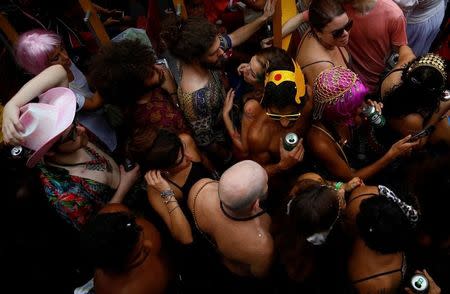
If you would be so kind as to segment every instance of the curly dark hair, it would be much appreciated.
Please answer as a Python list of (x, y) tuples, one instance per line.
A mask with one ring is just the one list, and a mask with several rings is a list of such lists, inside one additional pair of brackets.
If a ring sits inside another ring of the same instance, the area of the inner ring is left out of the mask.
[(402, 83), (395, 86), (389, 91), (388, 91), (383, 99), (383, 113), (386, 118), (400, 118), (413, 113), (419, 113), (425, 120), (427, 118), (439, 110), (440, 100), (442, 96), (442, 91), (430, 91), (423, 87), (410, 83)]
[(129, 257), (139, 240), (142, 228), (136, 224), (135, 217), (129, 213), (123, 212), (117, 212), (113, 213), (101, 213), (93, 217), (85, 226), (81, 232), (81, 247), (83, 254), (86, 258), (87, 262), (91, 263), (96, 268), (101, 268), (116, 272), (122, 272), (125, 268)]
[(310, 5), (309, 10), (309, 23), (312, 28), (319, 31), (323, 31), (321, 30), (336, 17), (341, 15), (345, 13), (341, 3), (335, 0), (313, 0)]
[[(265, 85), (264, 96), (261, 102), (261, 105), (266, 108), (275, 107), (281, 109), (293, 105), (297, 105), (295, 101), (296, 92), (296, 86), (295, 82), (285, 81), (278, 85), (272, 82), (269, 82)], [(264, 53), (271, 57), (266, 73), (278, 70), (286, 70), (294, 72), (295, 71), (294, 62), (292, 58), (287, 54), (287, 52), (281, 49), (271, 49)]]
[(147, 88), (144, 83), (153, 69), (155, 62), (155, 55), (152, 49), (137, 40), (124, 40), (124, 41), (109, 44), (101, 48), (97, 55), (91, 61), (88, 79), (89, 79), (90, 85), (96, 88), (102, 97), (112, 104), (121, 105), (133, 105), (139, 97), (146, 93)]
[(213, 44), (218, 33), (216, 27), (206, 19), (201, 17), (191, 17), (186, 20), (177, 20), (167, 24), (161, 34), (161, 38), (165, 43), (172, 54), (179, 59), (186, 63), (191, 63), (194, 61), (201, 59), (201, 57), (207, 53), (209, 49)]
[(398, 205), (384, 196), (380, 195), (362, 200), (360, 207), (360, 211), (356, 218), (356, 223), (360, 236), (369, 248), (383, 254), (389, 254), (399, 252), (405, 250), (410, 242), (413, 235), (413, 228), (405, 215)]

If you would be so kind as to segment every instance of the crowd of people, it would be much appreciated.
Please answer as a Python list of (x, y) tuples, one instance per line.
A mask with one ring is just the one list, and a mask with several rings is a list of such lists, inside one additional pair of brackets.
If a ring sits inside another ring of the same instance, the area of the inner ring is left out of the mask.
[[(38, 28), (21, 33), (14, 47), (15, 62), (32, 77), (3, 107), (2, 129), (5, 170), (18, 171), (21, 164), (34, 171), (36, 182), (21, 180), (12, 194), (18, 199), (25, 193), (45, 199), (46, 205), (77, 239), (70, 247), (81, 257), (76, 263), (92, 281), (74, 291), (81, 293), (421, 293), (411, 279), (416, 273), (426, 280), (429, 294), (450, 292), (450, 224), (445, 202), (450, 192), (450, 93), (448, 89), (448, 60), (430, 51), (443, 22), (447, 0), (323, 0), (299, 1), (299, 14), (287, 22), (282, 33), (300, 32), (301, 39), (294, 55), (258, 37), (274, 16), (278, 0), (244, 1), (247, 5), (234, 6), (236, 1), (186, 1), (189, 7), (204, 6), (207, 17), (180, 18), (176, 13), (167, 13), (156, 48), (138, 39), (127, 39), (104, 45), (92, 56), (84, 74), (71, 59), (58, 33)], [(241, 10), (253, 10), (254, 18), (230, 32), (220, 20), (221, 13)]]

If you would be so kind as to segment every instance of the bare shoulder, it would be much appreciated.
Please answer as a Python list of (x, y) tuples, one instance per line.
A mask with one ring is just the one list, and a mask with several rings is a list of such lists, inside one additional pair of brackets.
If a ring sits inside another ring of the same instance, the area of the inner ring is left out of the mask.
[(352, 191), (349, 200), (350, 200), (361, 195), (366, 194), (378, 194), (378, 187), (376, 186), (360, 186), (358, 187)]
[(251, 99), (247, 101), (244, 106), (244, 113), (245, 117), (250, 119), (254, 119), (259, 112), (262, 111), (262, 108), (259, 102), (254, 99)]
[(213, 187), (215, 186), (211, 184), (215, 182), (215, 181), (209, 178), (203, 178), (196, 182), (192, 187), (189, 193), (188, 201), (188, 205), (191, 210), (193, 209), (194, 203), (200, 192), (210, 191), (212, 189), (217, 189), (217, 187)]
[(297, 63), (302, 67), (309, 63), (319, 60), (323, 59), (327, 57), (326, 53), (322, 47), (312, 35), (313, 34), (308, 34), (303, 40), (303, 42), (300, 47), (296, 59)]
[(391, 128), (403, 134), (404, 135), (410, 134), (410, 133), (415, 131), (420, 130), (423, 128), (423, 118), (420, 114), (416, 113), (412, 113), (400, 118), (394, 118), (390, 119), (389, 123)]
[(318, 154), (316, 153), (328, 152), (332, 147), (334, 142), (333, 141), (326, 133), (317, 128), (312, 126), (309, 130), (307, 134), (307, 143), (309, 148), (312, 152)]

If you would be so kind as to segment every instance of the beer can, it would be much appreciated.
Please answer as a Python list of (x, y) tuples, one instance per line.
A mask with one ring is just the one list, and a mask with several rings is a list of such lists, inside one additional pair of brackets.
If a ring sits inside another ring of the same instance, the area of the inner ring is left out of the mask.
[(295, 148), (295, 147), (298, 143), (299, 139), (297, 135), (297, 134), (290, 132), (292, 133), (287, 133), (283, 141), (283, 146), (285, 150), (289, 151)]
[(411, 287), (414, 293), (428, 293), (429, 285), (428, 279), (422, 274), (415, 274), (411, 279)]
[(362, 113), (370, 122), (370, 123), (376, 127), (381, 127), (385, 125), (385, 118), (379, 113), (378, 113), (373, 105), (367, 105), (367, 106), (363, 108)]

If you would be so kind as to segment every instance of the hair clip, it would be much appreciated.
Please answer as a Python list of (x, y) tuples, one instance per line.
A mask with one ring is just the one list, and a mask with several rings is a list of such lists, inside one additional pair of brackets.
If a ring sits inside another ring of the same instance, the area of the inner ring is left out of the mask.
[(286, 215), (290, 215), (290, 211), (292, 202), (293, 202), (294, 198), (291, 198), (287, 204), (286, 211)]
[(419, 215), (417, 211), (412, 206), (407, 204), (397, 197), (395, 193), (385, 186), (379, 185), (378, 187), (380, 195), (384, 196), (391, 201), (397, 204), (407, 218), (414, 227), (417, 223), (419, 219)]
[(328, 230), (328, 231), (316, 233), (306, 238), (307, 241), (312, 244), (316, 246), (324, 244), (326, 241), (330, 230)]

